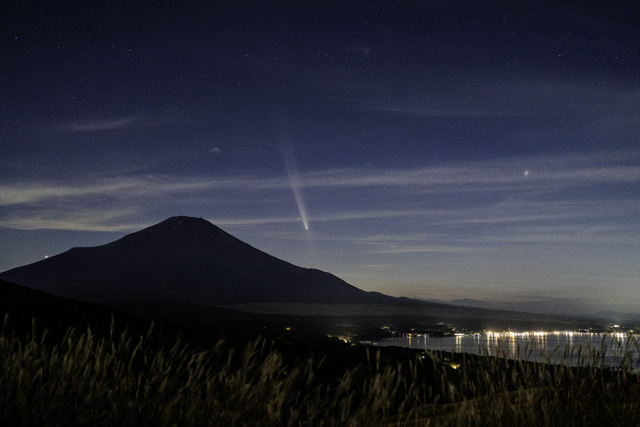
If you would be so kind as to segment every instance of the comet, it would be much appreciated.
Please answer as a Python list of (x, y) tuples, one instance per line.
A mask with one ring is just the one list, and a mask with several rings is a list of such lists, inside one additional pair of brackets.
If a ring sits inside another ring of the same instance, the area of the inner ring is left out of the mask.
[(282, 143), (281, 150), (289, 182), (295, 199), (301, 220), (306, 231), (309, 231), (309, 226), (307, 213), (304, 201), (304, 196), (302, 192), (302, 184), (297, 169), (291, 145), (287, 143)]
[(301, 220), (305, 230), (309, 232), (309, 225), (306, 207), (304, 199), (302, 182), (299, 176), (294, 154), (290, 129), (286, 115), (282, 109), (275, 107), (272, 112), (274, 122), (278, 131), (279, 146), (285, 168), (291, 189), (293, 193), (299, 214), (299, 219)]

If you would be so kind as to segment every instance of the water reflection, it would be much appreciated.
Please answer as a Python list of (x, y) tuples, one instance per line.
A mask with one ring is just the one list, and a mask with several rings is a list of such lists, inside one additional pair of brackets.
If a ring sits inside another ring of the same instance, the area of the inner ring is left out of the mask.
[(618, 367), (622, 365), (640, 369), (640, 335), (635, 335), (620, 333), (590, 333), (563, 331), (549, 332), (536, 331), (532, 332), (489, 332), (483, 334), (467, 335), (460, 334), (446, 337), (433, 337), (423, 334), (413, 334), (401, 337), (388, 338), (375, 342), (381, 346), (399, 346), (423, 349), (493, 356), (504, 356), (514, 359), (568, 364), (574, 366), (593, 365)]

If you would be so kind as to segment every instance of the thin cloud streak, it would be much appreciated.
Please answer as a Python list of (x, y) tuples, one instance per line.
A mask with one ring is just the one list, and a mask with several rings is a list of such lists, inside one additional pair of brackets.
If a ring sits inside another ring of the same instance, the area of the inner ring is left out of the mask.
[(131, 232), (136, 231), (153, 224), (149, 223), (131, 222), (127, 219), (139, 214), (136, 210), (115, 208), (111, 209), (85, 209), (72, 211), (46, 210), (29, 214), (13, 215), (0, 219), (0, 227), (21, 230), (41, 230), (45, 229), (52, 230), (79, 231), (122, 232)]
[(422, 117), (429, 117), (433, 118), (444, 117), (468, 117), (472, 118), (477, 117), (514, 117), (521, 116), (521, 114), (515, 112), (501, 111), (492, 111), (472, 110), (437, 108), (419, 108), (401, 107), (382, 105), (370, 106), (369, 110), (384, 113), (408, 115)]
[(381, 254), (397, 254), (420, 253), (468, 253), (478, 251), (474, 248), (460, 246), (432, 245), (391, 245), (386, 247), (379, 248), (374, 252)]
[(102, 119), (86, 121), (80, 121), (64, 125), (59, 128), (62, 131), (66, 132), (79, 133), (86, 132), (107, 131), (123, 129), (131, 127), (139, 120), (137, 117), (127, 117), (129, 118), (111, 119)]
[[(349, 227), (365, 234), (366, 227), (374, 222), (384, 221), (399, 232), (395, 236), (422, 234), (419, 240), (381, 242), (381, 248), (391, 253), (443, 251), (445, 246), (460, 247), (420, 231), (433, 230), (450, 239), (457, 238), (468, 241), (479, 239), (487, 245), (496, 242), (556, 242), (560, 239), (550, 231), (555, 227), (572, 225), (605, 231), (614, 217), (632, 224), (640, 214), (640, 196), (630, 191), (612, 198), (607, 189), (609, 185), (624, 185), (629, 188), (640, 180), (640, 168), (629, 164), (637, 157), (636, 153), (605, 153), (587, 156), (576, 155), (560, 161), (540, 157), (461, 163), (446, 167), (394, 170), (349, 169), (300, 173), (300, 180), (312, 209), (309, 220), (325, 227), (326, 232), (317, 234), (316, 239), (339, 240), (331, 237), (331, 227)], [(291, 211), (290, 184), (287, 177), (228, 176), (220, 177), (187, 177), (163, 175), (143, 175), (103, 178), (87, 178), (85, 185), (75, 186), (59, 181), (24, 182), (0, 185), (0, 226), (5, 228), (101, 231), (134, 231), (164, 218), (149, 217), (149, 224), (131, 220), (142, 212), (164, 212), (175, 214), (202, 212), (220, 226), (251, 227), (262, 230), (272, 225), (299, 224), (296, 212)], [(570, 233), (565, 236), (567, 241), (590, 242), (614, 241), (607, 231), (598, 233)], [(387, 187), (391, 196), (386, 203), (380, 197), (368, 198), (364, 189)], [(338, 199), (330, 206), (318, 204), (316, 194), (329, 190)], [(341, 198), (357, 202), (358, 209), (341, 204)], [(350, 240), (356, 244), (365, 242), (355, 236)], [(583, 198), (584, 188), (589, 188), (589, 198)], [(638, 234), (626, 232), (628, 241)], [(245, 209), (251, 200), (251, 214)], [(522, 170), (531, 170), (527, 176)]]
[(43, 182), (9, 184), (0, 186), (0, 206), (20, 205), (39, 202), (50, 199), (61, 198), (73, 198), (98, 195), (108, 197), (123, 198), (140, 197), (145, 198), (158, 197), (178, 193), (195, 192), (218, 189), (239, 190), (280, 189), (284, 188), (284, 180), (277, 185), (270, 181), (262, 182), (256, 179), (196, 179), (150, 175), (142, 177), (130, 177), (95, 179), (95, 183), (84, 185), (66, 185), (61, 183), (41, 181)]
[(252, 218), (236, 218), (232, 219), (224, 218), (213, 218), (207, 219), (211, 222), (217, 225), (222, 226), (237, 226), (260, 225), (273, 224), (296, 223), (301, 221), (296, 217), (290, 216), (292, 217), (274, 217)]
[[(300, 173), (300, 186), (306, 188), (334, 188), (401, 187), (405, 190), (418, 190), (427, 193), (446, 193), (487, 190), (502, 191), (506, 189), (546, 190), (585, 184), (591, 185), (606, 183), (634, 183), (640, 181), (640, 167), (628, 165), (610, 165), (598, 166), (597, 163), (618, 161), (613, 156), (601, 157), (593, 156), (589, 158), (576, 157), (573, 162), (551, 160), (543, 158), (515, 159), (487, 162), (471, 162), (445, 167), (431, 167), (395, 170), (346, 169)], [(0, 186), (0, 206), (6, 206), (33, 203), (52, 198), (104, 195), (112, 197), (156, 197), (176, 193), (209, 190), (240, 191), (282, 191), (291, 188), (288, 179), (284, 177), (199, 177), (193, 178), (176, 176), (146, 175), (148, 176), (94, 179), (92, 183), (82, 186), (43, 181), (39, 182), (7, 184)], [(627, 155), (627, 162), (634, 157)]]

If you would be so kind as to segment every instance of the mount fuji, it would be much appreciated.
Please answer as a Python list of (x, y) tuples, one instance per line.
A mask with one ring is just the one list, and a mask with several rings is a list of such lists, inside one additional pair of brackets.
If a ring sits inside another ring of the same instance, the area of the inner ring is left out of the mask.
[(126, 300), (149, 300), (193, 303), (202, 305), (233, 304), (261, 302), (342, 303), (392, 303), (398, 299), (374, 292), (365, 292), (329, 273), (318, 270), (299, 267), (265, 253), (241, 241), (204, 219), (181, 216), (171, 218), (102, 246), (73, 248), (63, 253), (38, 262), (0, 273), (0, 278), (14, 283), (60, 296), (88, 302), (109, 303)]

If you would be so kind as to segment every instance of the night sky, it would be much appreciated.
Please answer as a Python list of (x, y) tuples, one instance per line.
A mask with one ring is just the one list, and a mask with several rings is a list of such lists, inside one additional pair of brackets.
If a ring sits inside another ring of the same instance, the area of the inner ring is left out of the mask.
[(541, 301), (568, 311), (638, 311), (640, 303), (640, 15), (636, 2), (543, 2), (415, 1), (276, 2), (258, 1), (172, 2), (41, 2), (11, 1), (0, 4), (0, 271), (44, 259), (73, 247), (101, 245), (177, 214), (202, 217), (257, 248), (295, 264), (326, 270), (367, 291), (446, 301), (462, 298), (504, 302)]

